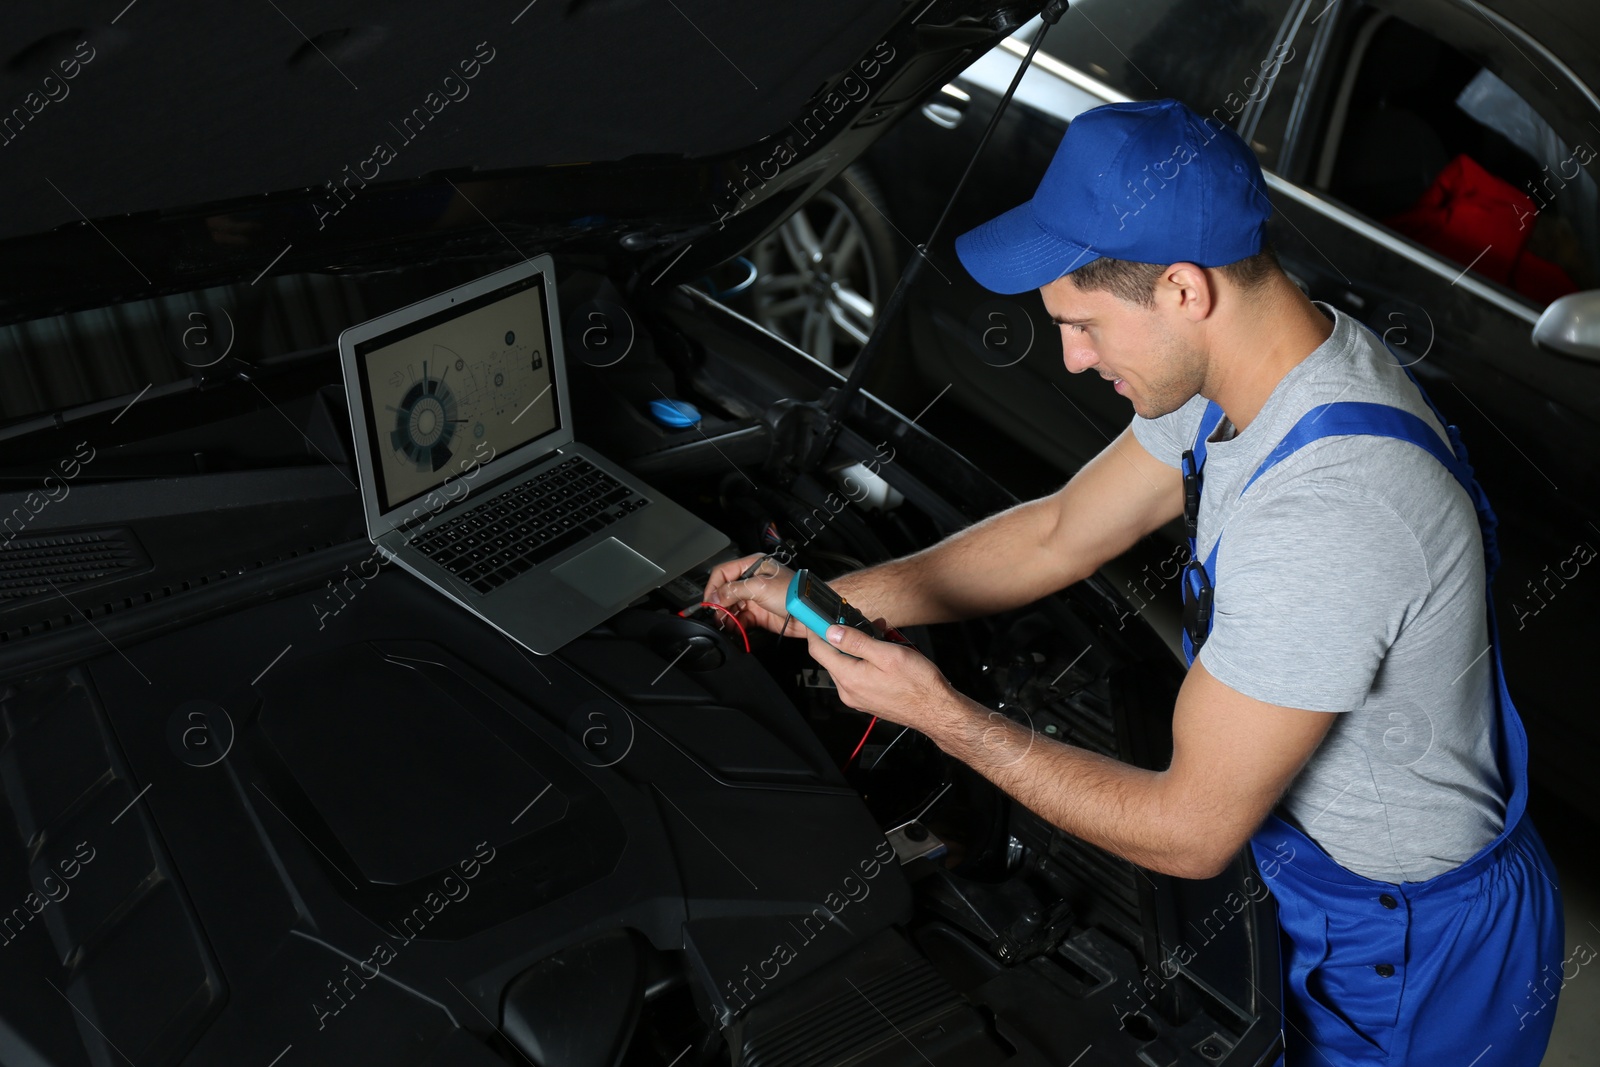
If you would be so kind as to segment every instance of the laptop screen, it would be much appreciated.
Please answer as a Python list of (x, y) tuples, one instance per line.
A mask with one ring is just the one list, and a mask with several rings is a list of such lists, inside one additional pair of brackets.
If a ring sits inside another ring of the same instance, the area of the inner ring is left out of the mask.
[(544, 277), (537, 271), (524, 279), (355, 345), (356, 364), (374, 457), (373, 474), (380, 511), (386, 513), (430, 491), (477, 460), (502, 455), (560, 428)]

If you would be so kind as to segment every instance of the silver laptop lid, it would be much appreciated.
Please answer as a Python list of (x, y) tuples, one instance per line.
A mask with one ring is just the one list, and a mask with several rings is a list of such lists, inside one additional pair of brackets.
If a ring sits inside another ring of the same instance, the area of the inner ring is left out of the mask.
[(367, 527), (372, 538), (423, 517), (573, 441), (552, 257), (542, 255), (341, 332), (339, 346)]

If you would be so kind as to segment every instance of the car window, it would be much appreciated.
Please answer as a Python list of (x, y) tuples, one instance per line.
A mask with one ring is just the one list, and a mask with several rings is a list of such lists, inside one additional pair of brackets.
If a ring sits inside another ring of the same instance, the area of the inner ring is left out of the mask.
[(1276, 42), (1291, 0), (1077, 0), (1045, 40), (1043, 51), (1136, 99), (1173, 97), (1236, 128), (1266, 93), (1288, 56), (1288, 46)]
[(1358, 20), (1320, 132), (1320, 145), (1309, 183), (1358, 212), (1539, 307), (1564, 294), (1600, 286), (1600, 232), (1595, 181), (1585, 167), (1597, 154), (1588, 142), (1568, 143), (1536, 108), (1488, 67), (1416, 26), (1383, 12), (1368, 11)]

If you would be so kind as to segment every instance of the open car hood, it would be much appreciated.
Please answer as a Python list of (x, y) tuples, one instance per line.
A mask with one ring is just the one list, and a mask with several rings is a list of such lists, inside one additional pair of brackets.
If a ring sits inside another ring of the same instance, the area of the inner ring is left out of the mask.
[(6, 12), (0, 86), (0, 322), (292, 271), (367, 269), (433, 255), (566, 250), (633, 257), (648, 281), (687, 277), (738, 252), (862, 152), (896, 118), (1033, 13), (1038, 4), (1004, 7), (995, 0), (938, 0), (908, 7), (890, 0), (751, 7), (722, 0), (646, 3), (629, 0), (547, 0), (513, 5), (403, 4), (372, 14), (329, 3), (266, 4), (247, 11), (188, 2), (129, 5), (105, 23), (79, 5), (16, 8)]

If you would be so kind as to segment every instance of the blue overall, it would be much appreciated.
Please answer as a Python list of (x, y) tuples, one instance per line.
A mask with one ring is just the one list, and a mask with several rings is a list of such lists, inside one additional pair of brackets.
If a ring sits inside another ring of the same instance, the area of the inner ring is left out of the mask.
[[(1554, 866), (1525, 809), (1527, 798), (1527, 746), (1524, 728), (1506, 686), (1491, 598), (1488, 621), (1497, 706), (1495, 749), (1507, 796), (1503, 833), (1463, 865), (1423, 882), (1383, 883), (1349, 872), (1286, 820), (1271, 814), (1250, 841), (1256, 861), (1277, 903), (1283, 964), (1282, 1003), (1287, 1067), (1339, 1067), (1346, 1064), (1449, 1064), (1455, 1067), (1536, 1067), (1548, 1042), (1559, 984), (1565, 930)], [(1312, 409), (1291, 429), (1247, 481), (1244, 491), (1275, 465), (1313, 441), (1329, 436), (1370, 435), (1398, 438), (1422, 448), (1446, 466), (1466, 491), (1477, 512), (1486, 555), (1486, 590), (1498, 562), (1494, 514), (1473, 475), (1456, 427), (1449, 426), (1422, 394), (1452, 442), (1448, 448), (1428, 422), (1402, 409), (1368, 402), (1330, 403)], [(1186, 620), (1199, 619), (1182, 634), (1186, 659), (1191, 665), (1211, 622), (1211, 588), (1221, 536), (1203, 564), (1197, 563), (1195, 526), (1207, 442), (1224, 413), (1212, 402), (1202, 418), (1194, 448), (1183, 459), (1191, 563), (1184, 582)]]

